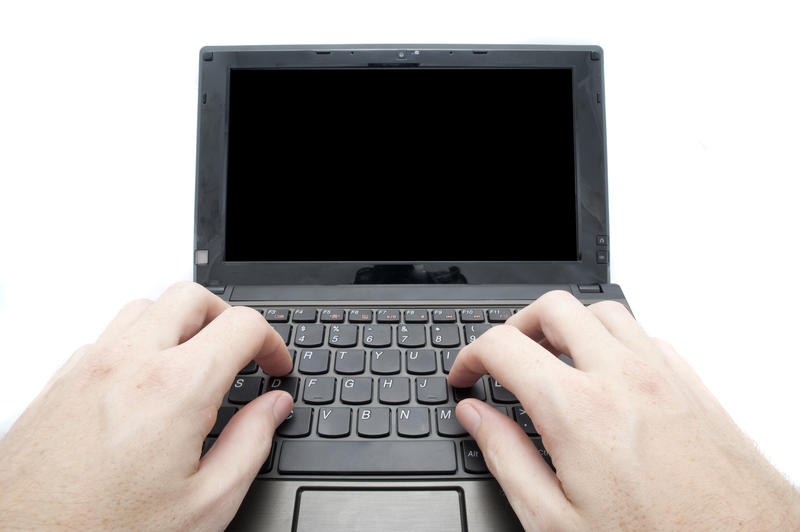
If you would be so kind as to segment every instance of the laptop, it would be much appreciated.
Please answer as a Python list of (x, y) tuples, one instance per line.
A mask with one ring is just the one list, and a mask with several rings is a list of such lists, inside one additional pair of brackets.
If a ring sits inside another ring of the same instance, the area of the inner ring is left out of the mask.
[(295, 364), (288, 376), (269, 376), (252, 362), (234, 379), (203, 448), (207, 450), (236, 410), (268, 390), (283, 389), (296, 399), (291, 416), (278, 428), (269, 456), (230, 526), (231, 530), (359, 530), (470, 531), (519, 529), (520, 525), (477, 447), (455, 418), (456, 402), (467, 397), (481, 398), (515, 420), (549, 463), (534, 424), (513, 395), (487, 374), (470, 389), (453, 390), (445, 380), (460, 349), (551, 289), (566, 289), (586, 304), (609, 298), (627, 304), (619, 286), (609, 283), (609, 244), (602, 49), (595, 46), (360, 45), (206, 47), (200, 51), (194, 266), (194, 280), (232, 304), (257, 308), (283, 338)]

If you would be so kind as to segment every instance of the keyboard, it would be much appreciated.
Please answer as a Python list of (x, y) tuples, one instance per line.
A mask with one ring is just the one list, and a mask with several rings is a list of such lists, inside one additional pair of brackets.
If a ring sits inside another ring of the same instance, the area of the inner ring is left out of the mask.
[(455, 405), (467, 397), (484, 401), (514, 420), (529, 437), (549, 465), (553, 466), (530, 418), (513, 394), (488, 375), (483, 377), (468, 389), (453, 389), (445, 380), (461, 348), (472, 342), (491, 327), (506, 322), (519, 308), (505, 306), (456, 308), (358, 308), (270, 307), (255, 307), (286, 342), (294, 369), (285, 376), (268, 376), (252, 361), (238, 373), (218, 413), (216, 423), (203, 444), (205, 454), (237, 409), (270, 390), (284, 390), (294, 398), (294, 409), (277, 429), (269, 455), (258, 475), (263, 478), (316, 477), (359, 478), (473, 478), (490, 476), (480, 450), (455, 417)]

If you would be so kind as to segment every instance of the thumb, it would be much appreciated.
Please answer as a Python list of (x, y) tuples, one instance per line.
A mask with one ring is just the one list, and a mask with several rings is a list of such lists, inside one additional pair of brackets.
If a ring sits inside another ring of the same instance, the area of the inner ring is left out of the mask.
[(560, 482), (531, 441), (517, 423), (491, 406), (477, 399), (466, 399), (457, 404), (456, 415), (460, 423), (476, 441), (482, 452), (486, 465), (501, 486), (509, 502), (526, 530), (570, 529), (576, 526), (578, 516), (563, 491)]
[(272, 439), (276, 429), (288, 415), (293, 405), (292, 397), (284, 391), (272, 391), (255, 399), (242, 408), (231, 418), (214, 444), (201, 460), (199, 470), (195, 475), (199, 485), (199, 500), (204, 502), (207, 512), (203, 512), (211, 528), (223, 529), (231, 521), (259, 470), (266, 460), (272, 448)]

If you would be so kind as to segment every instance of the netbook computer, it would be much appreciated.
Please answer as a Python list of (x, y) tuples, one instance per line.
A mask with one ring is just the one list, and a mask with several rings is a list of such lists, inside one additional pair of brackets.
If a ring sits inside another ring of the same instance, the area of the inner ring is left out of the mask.
[(202, 48), (200, 58), (194, 278), (228, 302), (257, 308), (284, 338), (295, 365), (288, 376), (273, 377), (251, 363), (234, 380), (204, 447), (206, 451), (238, 407), (272, 389), (285, 389), (296, 399), (292, 415), (277, 431), (271, 452), (232, 524), (231, 529), (305, 530), (511, 530), (520, 526), (476, 445), (455, 419), (454, 406), (465, 397), (481, 398), (515, 420), (548, 461), (534, 424), (513, 395), (488, 375), (467, 390), (453, 390), (445, 380), (459, 349), (549, 290), (566, 289), (586, 304), (608, 298), (626, 303), (619, 287), (609, 283), (609, 247), (602, 49), (592, 46), (505, 46), (382, 45), (376, 46), (255, 46)]

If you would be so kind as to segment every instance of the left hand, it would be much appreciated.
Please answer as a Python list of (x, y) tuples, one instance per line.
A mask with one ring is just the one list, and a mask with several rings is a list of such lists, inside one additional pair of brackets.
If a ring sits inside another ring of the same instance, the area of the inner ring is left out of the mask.
[(288, 414), (293, 404), (288, 393), (277, 391), (260, 396), (238, 411), (211, 449), (201, 460), (202, 441), (215, 422), (217, 411), (237, 372), (253, 358), (270, 375), (285, 375), (293, 365), (282, 339), (259, 313), (246, 307), (232, 307), (196, 283), (177, 283), (154, 302), (139, 300), (125, 306), (94, 344), (81, 347), (55, 375), (0, 442), (0, 514), (4, 526), (32, 529), (54, 528), (89, 529), (222, 529), (230, 522), (269, 451), (274, 430)]

